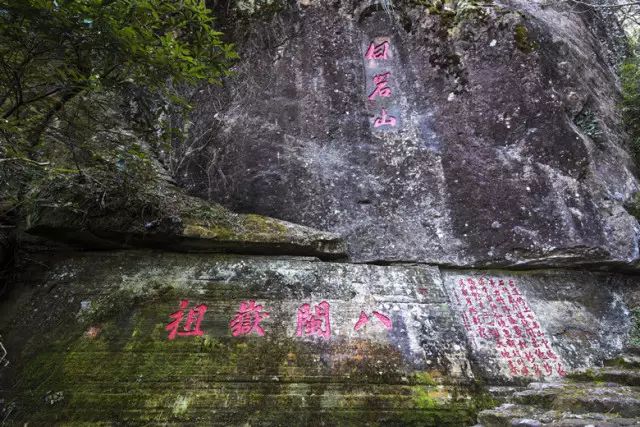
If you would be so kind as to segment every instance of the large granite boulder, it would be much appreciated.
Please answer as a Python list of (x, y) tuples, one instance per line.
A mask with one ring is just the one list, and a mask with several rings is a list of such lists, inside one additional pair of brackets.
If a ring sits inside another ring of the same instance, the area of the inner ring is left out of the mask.
[(359, 261), (414, 261), (464, 266), (601, 265), (635, 267), (638, 260), (638, 222), (624, 207), (638, 189), (627, 148), (628, 140), (615, 107), (618, 99), (615, 62), (621, 55), (593, 11), (573, 9), (565, 2), (519, 0), (492, 2), (394, 2), (308, 0), (296, 2), (248, 2), (227, 24), (242, 58), (223, 87), (203, 88), (195, 97), (199, 105), (193, 116), (193, 135), (207, 142), (185, 161), (182, 182), (194, 192), (240, 211), (255, 212), (337, 233), (346, 238), (352, 259)]

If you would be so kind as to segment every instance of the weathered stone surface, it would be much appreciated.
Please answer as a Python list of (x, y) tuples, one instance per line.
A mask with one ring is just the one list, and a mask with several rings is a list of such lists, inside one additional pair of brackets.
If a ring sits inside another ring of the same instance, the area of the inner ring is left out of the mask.
[[(637, 385), (638, 369), (628, 368), (622, 376), (621, 371), (615, 372), (610, 368), (593, 369), (570, 374), (570, 379), (554, 383), (530, 383), (527, 390), (516, 392), (509, 398), (509, 402), (491, 410), (482, 411), (477, 418), (485, 427), (521, 425), (559, 426), (617, 426), (640, 425), (640, 389)], [(623, 353), (622, 358), (633, 357)]]
[[(511, 362), (521, 371), (525, 365), (531, 374), (533, 366), (553, 368), (553, 373), (543, 371), (543, 378), (555, 379), (564, 371), (591, 367), (617, 355), (628, 345), (632, 322), (624, 296), (630, 288), (637, 288), (638, 279), (632, 276), (613, 276), (607, 274), (553, 270), (522, 272), (465, 271), (443, 270), (443, 280), (459, 322), (466, 328), (468, 337), (475, 359), (479, 360), (486, 376), (494, 378), (513, 378)], [(469, 283), (475, 283), (478, 299), (472, 297)], [(512, 282), (518, 293), (501, 291), (502, 287), (511, 288)], [(468, 301), (462, 293), (460, 283), (461, 279), (465, 283)], [(515, 375), (515, 378), (537, 378), (541, 375)], [(500, 335), (497, 339), (490, 334), (493, 328)], [(520, 293), (523, 302), (517, 302)], [(503, 298), (504, 304), (496, 299)], [(518, 332), (525, 338), (517, 337)]]
[[(616, 112), (616, 79), (608, 50), (598, 41), (598, 21), (586, 13), (576, 13), (561, 2), (529, 1), (487, 2), (482, 7), (460, 1), (457, 11), (395, 1), (395, 8), (387, 12), (371, 1), (321, 1), (293, 4), (276, 2), (281, 11), (258, 14), (269, 22), (238, 20), (235, 35), (242, 60), (223, 88), (205, 88), (198, 98), (202, 105), (194, 114), (194, 136), (214, 128), (209, 146), (187, 162), (183, 183), (195, 192), (240, 211), (255, 212), (334, 232), (346, 237), (353, 260), (421, 261), (462, 266), (512, 266), (602, 264), (634, 267), (638, 259), (638, 222), (622, 206), (639, 189), (626, 148), (627, 140)], [(364, 59), (370, 43), (390, 42), (387, 61)], [(372, 96), (376, 72), (386, 72), (390, 96)], [(397, 126), (374, 127), (383, 107), (397, 119)], [(577, 124), (592, 120), (598, 132), (588, 132)]]
[[(0, 368), (0, 397), (4, 413), (14, 422), (156, 422), (281, 425), (288, 420), (296, 424), (367, 422), (389, 425), (472, 425), (476, 412), (490, 403), (476, 383), (517, 384), (558, 375), (511, 374), (488, 343), (479, 348), (472, 331), (466, 331), (452, 289), (460, 278), (481, 276), (472, 272), (416, 265), (379, 266), (321, 262), (314, 258), (187, 254), (131, 250), (35, 257), (0, 308), (0, 332), (10, 365)], [(525, 301), (537, 315), (565, 369), (596, 363), (626, 342), (629, 325), (619, 318), (626, 309), (614, 290), (630, 285), (624, 276), (551, 271), (514, 273), (493, 271), (482, 276), (517, 283)], [(170, 341), (167, 328), (185, 300), (183, 327), (190, 309), (203, 304), (207, 307), (200, 324), (201, 336), (176, 336)], [(252, 330), (238, 333), (233, 319), (252, 301), (261, 307), (260, 331), (251, 321), (242, 325)], [(582, 328), (574, 335), (572, 324), (596, 322), (595, 337)], [(611, 286), (600, 286), (606, 277)], [(583, 294), (575, 292), (579, 281)], [(562, 294), (573, 288), (571, 297)]]
[[(324, 263), (305, 258), (247, 257), (124, 251), (115, 253), (90, 253), (56, 261), (39, 277), (32, 271), (25, 275), (34, 285), (26, 285), (0, 308), (0, 331), (11, 364), (0, 370), (1, 398), (13, 421), (46, 422), (182, 422), (273, 425), (325, 422), (330, 425), (351, 420), (397, 425), (471, 425), (480, 394), (474, 388), (463, 332), (455, 324), (436, 267), (387, 267)], [(208, 306), (201, 324), (202, 336), (179, 336), (169, 341), (167, 327), (183, 299), (190, 301), (189, 309), (202, 303)], [(312, 310), (324, 300), (329, 305), (331, 336), (297, 335), (297, 314), (302, 305), (308, 302)], [(230, 323), (245, 301), (254, 301), (270, 314), (261, 321), (264, 337), (255, 331), (234, 337)], [(356, 331), (355, 325), (364, 311), (371, 319)], [(381, 313), (392, 322), (389, 330), (373, 311)]]
[(192, 252), (229, 252), (239, 254), (255, 254), (316, 256), (327, 259), (345, 258), (346, 247), (343, 241), (336, 235), (280, 220), (253, 214), (236, 214), (218, 205), (185, 195), (181, 190), (161, 185), (157, 191), (162, 199), (161, 210), (148, 212), (141, 208), (139, 212), (113, 212), (97, 209), (86, 212), (63, 203), (39, 203), (28, 217), (25, 229), (27, 233), (65, 242), (91, 249), (106, 249), (140, 247), (149, 247)]

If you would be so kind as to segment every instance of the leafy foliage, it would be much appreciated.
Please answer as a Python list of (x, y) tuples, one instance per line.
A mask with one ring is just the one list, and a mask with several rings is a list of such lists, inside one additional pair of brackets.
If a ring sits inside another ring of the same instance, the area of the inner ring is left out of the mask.
[(129, 167), (133, 159), (150, 166), (148, 144), (172, 129), (162, 129), (157, 126), (168, 112), (187, 111), (189, 106), (175, 88), (200, 82), (218, 83), (227, 73), (236, 56), (232, 45), (223, 42), (222, 33), (215, 30), (213, 16), (202, 0), (0, 0), (0, 166), (2, 178), (13, 179), (13, 183), (0, 190), (0, 200), (20, 199), (21, 184), (16, 177), (28, 182), (35, 167), (45, 168), (48, 174), (70, 169), (77, 172), (107, 166), (120, 165), (115, 171), (134, 173), (139, 168)]
[(632, 137), (632, 150), (636, 158), (636, 162), (640, 165), (640, 58), (636, 55), (629, 58), (621, 67), (621, 74), (623, 98), (622, 103), (624, 118)]
[(574, 120), (577, 126), (587, 135), (592, 138), (596, 138), (602, 134), (598, 120), (594, 112), (589, 110), (585, 110), (578, 115)]

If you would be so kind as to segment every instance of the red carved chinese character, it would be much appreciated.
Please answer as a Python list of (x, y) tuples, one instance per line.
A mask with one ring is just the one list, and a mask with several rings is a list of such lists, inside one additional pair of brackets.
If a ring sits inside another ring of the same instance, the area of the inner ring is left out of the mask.
[[(373, 314), (385, 327), (386, 329), (391, 330), (392, 328), (392, 323), (391, 319), (387, 316), (376, 311), (374, 311)], [(354, 327), (354, 330), (357, 331), (365, 325), (367, 324), (370, 318), (362, 310), (360, 316)]]
[(365, 55), (365, 58), (370, 60), (377, 59), (388, 59), (387, 56), (388, 52), (389, 42), (385, 41), (377, 45), (372, 41), (369, 46)]
[(533, 367), (536, 375), (540, 377), (541, 376), (543, 375), (541, 370), (539, 366), (536, 364), (534, 364)]
[(297, 336), (308, 335), (317, 335), (327, 339), (331, 336), (330, 321), (330, 306), (328, 302), (322, 301), (321, 303), (315, 306), (315, 313), (312, 313), (311, 308), (309, 304), (304, 304), (298, 309), (297, 318)]
[(518, 370), (514, 364), (513, 361), (509, 360), (508, 363), (511, 375), (517, 375), (519, 374)]
[(391, 73), (390, 72), (386, 72), (381, 74), (375, 75), (373, 78), (373, 82), (376, 87), (372, 93), (368, 97), (369, 100), (374, 100), (376, 96), (385, 97), (389, 97), (392, 93), (391, 89), (387, 86), (389, 77)]
[[(381, 117), (377, 117), (374, 122), (374, 128), (375, 128), (386, 125), (392, 126), (396, 126), (397, 121), (395, 117), (387, 114), (386, 110), (382, 107), (381, 113)], [(469, 298), (467, 300), (470, 302)]]
[(486, 335), (485, 328), (478, 326), (477, 329), (478, 333), (481, 338), (487, 339), (490, 338)]
[(565, 371), (560, 363), (557, 364), (557, 370), (556, 368), (558, 375), (560, 375), (562, 377), (566, 376), (566, 372)]
[(373, 315), (389, 330), (393, 329), (392, 328), (392, 323), (391, 319), (387, 316), (374, 310)]
[(532, 324), (532, 328), (535, 329), (539, 329), (540, 327), (540, 326), (537, 322), (533, 321)]
[(264, 330), (260, 325), (260, 323), (264, 318), (269, 316), (269, 312), (262, 312), (262, 305), (256, 305), (255, 301), (250, 300), (242, 302), (235, 316), (230, 322), (230, 326), (233, 336), (247, 335), (253, 331), (260, 336), (264, 336)]
[[(203, 331), (199, 328), (207, 308), (207, 306), (203, 304), (197, 305), (194, 309), (190, 309), (187, 316), (187, 319), (182, 331), (178, 330), (179, 326), (184, 314), (184, 311), (189, 304), (189, 300), (182, 300), (180, 303), (180, 310), (168, 315), (174, 320), (165, 327), (165, 330), (169, 331), (168, 339), (173, 340), (177, 336), (203, 336)], [(195, 327), (191, 327), (195, 321)]]
[[(495, 326), (495, 315), (486, 312), (481, 314), (482, 322), (488, 325), (489, 326)], [(500, 319), (497, 320), (500, 321)]]
[(542, 351), (538, 348), (537, 348), (534, 353), (540, 360), (544, 360), (548, 359), (548, 356)]
[(551, 365), (546, 362), (543, 363), (543, 368), (545, 369), (546, 375), (551, 375), (553, 372)]
[(358, 320), (354, 326), (354, 330), (357, 331), (361, 328), (368, 323), (369, 319), (369, 315), (368, 317), (363, 311), (361, 311), (360, 316)]
[(465, 327), (465, 329), (469, 330), (470, 328), (470, 324), (468, 318), (468, 316), (464, 313), (462, 313), (463, 322)]

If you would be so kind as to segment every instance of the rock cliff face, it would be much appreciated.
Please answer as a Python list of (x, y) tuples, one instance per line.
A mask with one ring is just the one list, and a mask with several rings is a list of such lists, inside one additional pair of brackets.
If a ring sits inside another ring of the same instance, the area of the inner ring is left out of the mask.
[[(209, 148), (188, 167), (185, 183), (198, 193), (241, 211), (256, 212), (338, 233), (346, 238), (352, 258), (357, 261), (414, 261), (463, 266), (499, 266), (609, 264), (635, 265), (638, 259), (638, 223), (623, 207), (638, 188), (626, 147), (627, 140), (615, 109), (617, 96), (614, 62), (616, 54), (600, 38), (598, 23), (558, 2), (524, 1), (500, 2), (459, 2), (454, 10), (404, 2), (389, 12), (376, 3), (353, 1), (313, 1), (281, 6), (283, 10), (253, 26), (243, 21), (235, 33), (242, 58), (235, 76), (222, 89), (207, 88), (198, 97), (203, 109), (196, 113), (195, 136), (212, 127), (216, 130)], [(377, 46), (379, 56), (368, 54), (370, 46)], [(390, 123), (383, 124), (383, 109)]]
[[(394, 4), (350, 0), (230, 4), (225, 22), (243, 57), (225, 86), (201, 88), (180, 175), (184, 186), (210, 203), (163, 184), (149, 191), (150, 204), (112, 203), (109, 213), (88, 209), (80, 216), (70, 203), (40, 197), (18, 239), (28, 250), (0, 305), (0, 423), (64, 423), (248, 425), (473, 425), (479, 412), (515, 390), (515, 403), (479, 417), (490, 426), (532, 417), (559, 423), (569, 402), (579, 420), (592, 390), (602, 390), (601, 383), (582, 385), (561, 381), (571, 371), (590, 369), (640, 343), (640, 281), (637, 276), (639, 223), (625, 208), (638, 190), (617, 105), (615, 62), (620, 55), (593, 13), (577, 13), (559, 1), (447, 2), (446, 7), (415, 1)], [(607, 399), (597, 399), (597, 411), (632, 418), (638, 397), (634, 375), (613, 392), (624, 405), (607, 407)], [(51, 253), (29, 234), (70, 244)], [(534, 381), (529, 391), (516, 391)]]
[[(559, 379), (572, 369), (590, 367), (621, 351), (632, 328), (624, 295), (633, 295), (635, 281), (623, 276), (574, 272), (541, 271), (526, 273), (460, 271), (424, 266), (376, 266), (321, 262), (314, 258), (225, 256), (206, 254), (172, 254), (143, 250), (36, 257), (21, 279), (24, 289), (4, 303), (0, 320), (9, 365), (0, 368), (4, 414), (14, 422), (110, 422), (132, 424), (148, 422), (190, 422), (225, 425), (253, 425), (369, 423), (389, 425), (473, 425), (476, 412), (492, 402), (478, 384), (518, 384)], [(489, 319), (491, 295), (500, 307), (508, 306), (512, 313)]]

